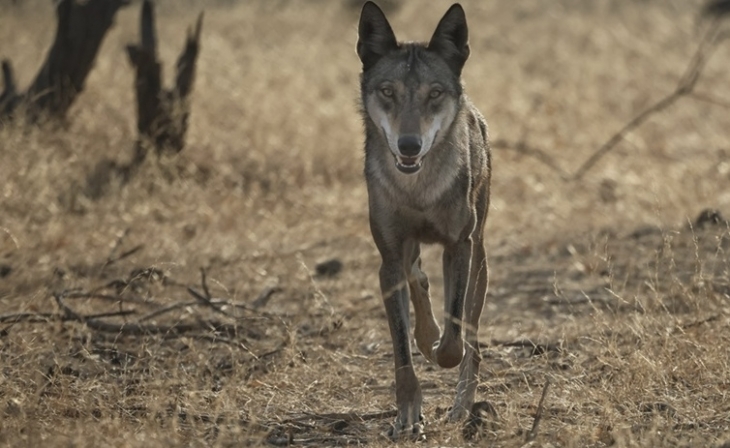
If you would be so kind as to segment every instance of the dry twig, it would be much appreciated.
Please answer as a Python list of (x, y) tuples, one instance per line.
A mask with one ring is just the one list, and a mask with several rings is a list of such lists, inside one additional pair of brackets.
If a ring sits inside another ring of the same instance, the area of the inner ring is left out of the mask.
[(282, 423), (300, 423), (311, 420), (328, 421), (340, 421), (355, 422), (373, 420), (378, 420), (395, 417), (397, 414), (397, 410), (388, 410), (390, 411), (385, 411), (361, 414), (356, 412), (340, 413), (328, 413), (320, 414), (305, 412), (301, 415), (284, 420)]
[(542, 394), (538, 405), (533, 423), (531, 430), (527, 434), (526, 439), (526, 443), (534, 440), (537, 436), (539, 424), (543, 415), (544, 403), (550, 384), (550, 380), (547, 379), (543, 388)]
[(230, 315), (215, 304), (213, 303), (207, 283), (206, 278), (206, 273), (204, 268), (201, 268), (201, 285), (204, 292), (204, 296), (197, 291), (191, 287), (188, 287), (187, 290), (193, 297), (216, 312), (230, 317)]

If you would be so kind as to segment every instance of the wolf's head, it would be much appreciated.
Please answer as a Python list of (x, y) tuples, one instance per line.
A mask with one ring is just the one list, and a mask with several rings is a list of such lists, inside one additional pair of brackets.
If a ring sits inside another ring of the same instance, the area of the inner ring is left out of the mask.
[(460, 77), (462, 69), (469, 55), (468, 32), (464, 10), (459, 4), (452, 5), (440, 21), (429, 43), (398, 43), (389, 23), (381, 9), (373, 2), (368, 1), (363, 7), (359, 23), (357, 53), (363, 64), (363, 70), (361, 79), (362, 101), (366, 115), (378, 129), (395, 159), (396, 166), (401, 172), (411, 174), (419, 171), (426, 155), (440, 140), (449, 129), (459, 108), (462, 92)]

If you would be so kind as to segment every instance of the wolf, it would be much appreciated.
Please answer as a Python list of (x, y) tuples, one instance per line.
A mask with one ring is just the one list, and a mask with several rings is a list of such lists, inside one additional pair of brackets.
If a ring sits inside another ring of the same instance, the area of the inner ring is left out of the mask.
[[(428, 43), (399, 43), (385, 15), (374, 2), (366, 2), (362, 8), (358, 30), (357, 53), (362, 64), (361, 83), (361, 107), (365, 131), (365, 174), (368, 196), (371, 233), (382, 258), (379, 279), (394, 350), (397, 417), (388, 435), (394, 438), (409, 437), (420, 438), (423, 432), (422, 393), (413, 367), (410, 341), (409, 297), (414, 306), (416, 346), (426, 359), (445, 368), (460, 366), (455, 402), (448, 414), (449, 421), (458, 421), (468, 416), (474, 401), (481, 358), (477, 338), (478, 327), (488, 285), (487, 259), (483, 235), (489, 205), (491, 160), (486, 121), (465, 94), (461, 81), (461, 72), (470, 53), (465, 12), (459, 4), (452, 5), (441, 19)], [(444, 327), (442, 333), (432, 311), (428, 278), (421, 268), (420, 246), (437, 242), (443, 246), (444, 304)]]

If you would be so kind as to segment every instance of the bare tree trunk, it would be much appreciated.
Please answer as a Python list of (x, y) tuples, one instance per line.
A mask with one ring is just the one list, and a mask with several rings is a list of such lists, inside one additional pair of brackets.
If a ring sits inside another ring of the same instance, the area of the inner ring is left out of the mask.
[(185, 46), (176, 63), (177, 74), (174, 87), (168, 91), (162, 87), (162, 67), (157, 55), (157, 42), (153, 1), (145, 0), (142, 7), (140, 25), (141, 43), (134, 45), (127, 45), (127, 52), (131, 63), (135, 70), (135, 89), (137, 104), (137, 120), (138, 136), (132, 160), (124, 165), (107, 158), (101, 160), (87, 178), (86, 195), (93, 199), (98, 199), (107, 192), (111, 179), (117, 178), (123, 186), (133, 177), (151, 149), (159, 156), (163, 154), (177, 154), (183, 149), (190, 111), (190, 96), (192, 92), (199, 49), (203, 15), (199, 15), (195, 27), (188, 30)]
[(2, 69), (4, 85), (4, 89), (0, 96), (0, 117), (8, 116), (16, 106), (19, 98), (15, 85), (14, 73), (11, 65), (8, 60), (2, 60)]
[(162, 90), (162, 68), (157, 56), (157, 44), (154, 7), (150, 0), (145, 0), (143, 4), (140, 23), (141, 43), (136, 45), (128, 45), (127, 50), (130, 61), (136, 72), (135, 86), (137, 101), (137, 124), (139, 135), (135, 158), (143, 160), (150, 146), (154, 148), (158, 155), (165, 153), (178, 153), (183, 149), (190, 111), (190, 103), (189, 99), (193, 86), (202, 25), (203, 13), (200, 14), (194, 29), (189, 29), (184, 49), (177, 61), (177, 72), (175, 86), (170, 90)]
[(46, 118), (57, 121), (63, 119), (76, 98), (83, 90), (86, 78), (91, 69), (102, 42), (113, 21), (116, 12), (122, 7), (129, 4), (129, 0), (89, 0), (82, 2), (75, 0), (59, 0), (56, 9), (58, 25), (54, 41), (44, 63), (32, 84), (25, 93), (18, 93), (15, 86), (11, 62), (5, 59), (2, 64), (5, 87), (0, 97), (0, 119), (14, 116), (15, 111), (22, 111), (29, 122), (34, 123)]

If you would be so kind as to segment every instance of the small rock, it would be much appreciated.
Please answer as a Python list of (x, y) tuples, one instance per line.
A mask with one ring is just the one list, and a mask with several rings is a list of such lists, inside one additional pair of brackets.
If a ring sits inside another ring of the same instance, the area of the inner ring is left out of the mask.
[(17, 417), (22, 413), (22, 409), (18, 400), (14, 399), (11, 399), (7, 401), (4, 413), (7, 417)]
[(714, 209), (704, 209), (698, 216), (695, 222), (695, 227), (701, 229), (706, 227), (724, 225), (728, 225), (728, 221), (724, 219), (720, 212)]
[(611, 179), (603, 179), (599, 187), (599, 196), (604, 203), (611, 203), (616, 202), (618, 197), (617, 192), (618, 183)]
[(317, 276), (332, 277), (340, 273), (343, 268), (343, 263), (338, 259), (334, 258), (318, 263), (315, 268)]

